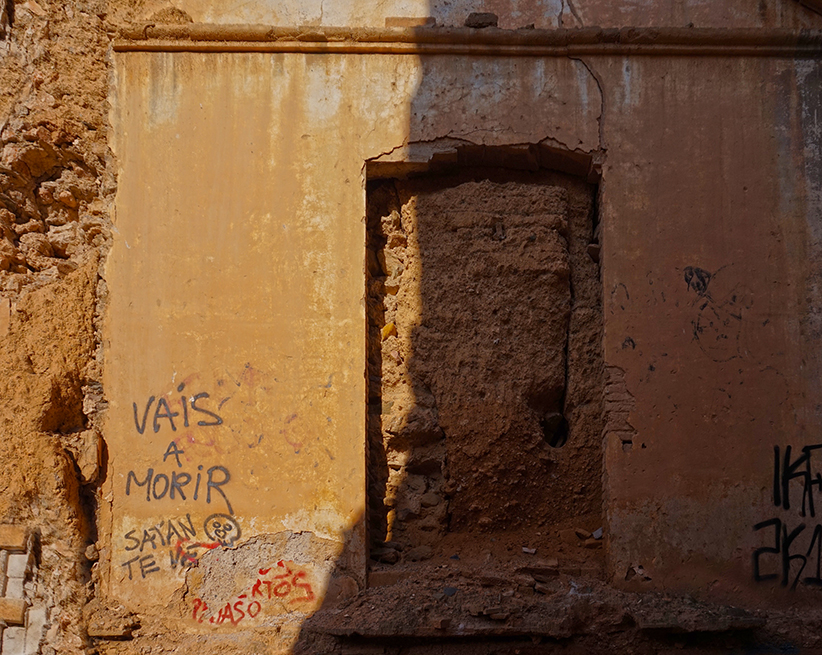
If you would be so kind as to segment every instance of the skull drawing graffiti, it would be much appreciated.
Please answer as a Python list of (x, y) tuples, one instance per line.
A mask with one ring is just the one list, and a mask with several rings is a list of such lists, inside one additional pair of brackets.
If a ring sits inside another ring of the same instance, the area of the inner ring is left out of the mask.
[(204, 524), (204, 530), (208, 538), (224, 547), (231, 547), (240, 538), (241, 532), (239, 524), (232, 516), (225, 514), (213, 514), (207, 518)]

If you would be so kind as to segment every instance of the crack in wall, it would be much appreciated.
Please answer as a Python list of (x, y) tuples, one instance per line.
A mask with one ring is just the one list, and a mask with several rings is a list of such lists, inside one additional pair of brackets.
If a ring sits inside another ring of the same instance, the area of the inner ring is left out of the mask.
[(608, 150), (605, 144), (603, 124), (604, 120), (606, 106), (602, 80), (599, 75), (595, 72), (592, 66), (581, 57), (569, 57), (569, 59), (580, 62), (595, 81), (600, 95), (600, 112), (598, 118), (598, 126), (599, 150), (602, 151)]
[(579, 27), (584, 27), (584, 24), (579, 15), (574, 5), (573, 0), (567, 0), (569, 9), (579, 25)]

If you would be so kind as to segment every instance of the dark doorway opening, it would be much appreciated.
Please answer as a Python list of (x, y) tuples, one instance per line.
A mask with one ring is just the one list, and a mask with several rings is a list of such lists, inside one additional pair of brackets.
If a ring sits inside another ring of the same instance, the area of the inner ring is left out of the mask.
[(368, 526), (372, 572), (389, 572), (447, 561), (449, 566), (474, 567), (537, 560), (576, 569), (601, 567), (602, 487), (602, 314), (595, 184), (573, 175), (544, 169), (517, 170), (501, 166), (467, 165), (429, 171), (370, 170), (367, 192), (368, 438)]

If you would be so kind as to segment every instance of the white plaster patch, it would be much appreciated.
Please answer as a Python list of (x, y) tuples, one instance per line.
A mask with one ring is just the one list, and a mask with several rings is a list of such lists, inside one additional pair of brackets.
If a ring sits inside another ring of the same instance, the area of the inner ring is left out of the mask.
[(182, 86), (178, 78), (178, 60), (174, 53), (164, 52), (166, 53), (151, 53), (150, 58), (150, 77), (144, 91), (148, 96), (149, 118), (148, 122), (150, 127), (159, 127), (175, 121), (180, 108), (182, 93)]
[(310, 122), (323, 122), (331, 120), (339, 111), (343, 95), (342, 89), (343, 79), (342, 70), (333, 70), (332, 66), (327, 65), (323, 66), (308, 66), (306, 73), (306, 83), (304, 99), (305, 113)]

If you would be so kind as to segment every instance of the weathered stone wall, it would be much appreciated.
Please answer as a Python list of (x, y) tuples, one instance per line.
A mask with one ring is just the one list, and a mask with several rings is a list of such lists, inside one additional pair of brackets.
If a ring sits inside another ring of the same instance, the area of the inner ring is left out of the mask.
[(2, 547), (29, 554), (28, 567), (23, 567), (22, 585), (4, 584), (6, 599), (24, 599), (29, 605), (27, 626), (18, 626), (22, 617), (1, 617), (8, 623), (2, 652), (36, 652), (42, 641), (43, 652), (79, 652), (87, 642), (83, 607), (94, 595), (91, 572), (97, 531), (95, 514), (102, 452), (98, 415), (101, 408), (100, 365), (95, 323), (105, 291), (97, 273), (100, 259), (105, 255), (114, 178), (107, 146), (108, 45), (105, 2), (40, 3), (32, 2), (6, 3), (4, 39), (0, 43), (0, 226), (0, 304), (2, 332), (2, 388), (0, 404), (3, 437), (0, 441), (0, 523), (13, 525), (21, 536)]
[[(598, 268), (588, 251), (593, 238), (593, 188), (570, 179), (520, 176), (516, 182), (472, 182), (444, 174), (419, 180), (382, 182), (370, 192), (369, 341), (370, 408), (381, 408), (381, 415), (371, 414), (374, 529), (402, 550), (426, 546), (435, 552), (446, 533), (461, 533), (466, 541), (483, 540), (482, 534), (521, 532), (522, 540), (535, 544), (539, 530), (553, 534), (567, 520), (601, 525), (601, 317), (599, 310)], [(385, 561), (396, 555), (374, 551)]]

